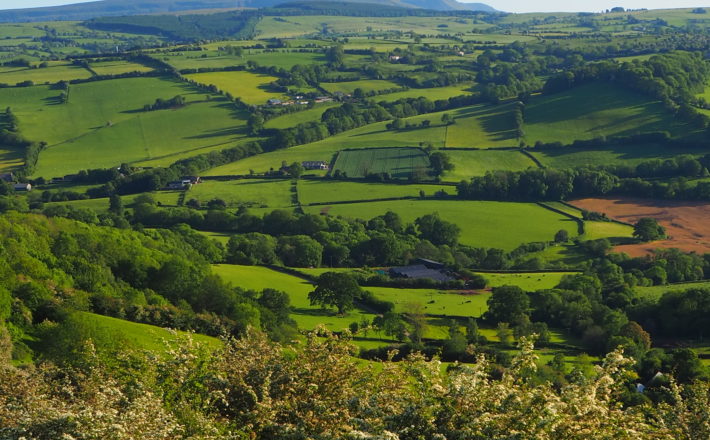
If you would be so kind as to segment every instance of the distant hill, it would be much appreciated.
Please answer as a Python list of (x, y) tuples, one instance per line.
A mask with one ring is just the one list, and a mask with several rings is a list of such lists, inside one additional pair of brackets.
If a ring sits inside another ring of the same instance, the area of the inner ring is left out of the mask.
[[(103, 0), (92, 2), (51, 7), (5, 10), (0, 10), (0, 22), (48, 21), (53, 20), (84, 20), (98, 17), (136, 15), (159, 13), (171, 13), (183, 11), (235, 8), (259, 8), (272, 7), (284, 2), (282, 0)], [(462, 3), (455, 0), (367, 0), (368, 3), (375, 3), (388, 6), (397, 6), (411, 8), (419, 8), (443, 11), (468, 10), (494, 12), (493, 7), (480, 3)]]

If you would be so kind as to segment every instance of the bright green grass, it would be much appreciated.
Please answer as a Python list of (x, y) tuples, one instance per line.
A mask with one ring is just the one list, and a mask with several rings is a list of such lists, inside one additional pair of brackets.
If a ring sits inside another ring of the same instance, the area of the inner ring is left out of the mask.
[(544, 165), (553, 168), (570, 168), (586, 166), (593, 166), (614, 164), (634, 166), (641, 162), (653, 159), (662, 159), (674, 157), (680, 154), (700, 154), (704, 150), (671, 148), (667, 146), (652, 144), (643, 145), (632, 145), (597, 148), (565, 148), (537, 151), (531, 148), (530, 152)]
[(332, 166), (333, 172), (340, 171), (347, 174), (349, 178), (362, 178), (371, 173), (388, 173), (395, 179), (407, 179), (417, 173), (425, 177), (429, 171), (430, 162), (426, 152), (418, 148), (376, 148), (372, 149), (344, 150), (339, 153), (335, 162)]
[(574, 221), (534, 204), (476, 201), (403, 200), (397, 201), (344, 204), (323, 206), (305, 207), (306, 212), (315, 213), (325, 213), (353, 218), (369, 219), (391, 210), (399, 214), (405, 222), (412, 222), (415, 218), (435, 212), (439, 213), (442, 219), (455, 223), (461, 228), (460, 242), (471, 246), (496, 248), (511, 250), (523, 243), (551, 240), (557, 231), (564, 228), (573, 237), (577, 235), (577, 227)]
[(517, 286), (526, 291), (531, 292), (546, 289), (551, 289), (558, 285), (563, 276), (573, 274), (573, 272), (549, 272), (545, 273), (479, 273), (488, 280), (488, 286), (493, 287), (497, 287), (506, 285)]
[(334, 103), (327, 103), (319, 104), (310, 109), (295, 112), (282, 115), (269, 120), (264, 124), (265, 128), (283, 129), (293, 127), (301, 123), (305, 123), (313, 121), (320, 121), (322, 115), (325, 111), (338, 105)]
[(82, 67), (67, 65), (51, 67), (37, 69), (17, 69), (7, 70), (0, 72), (0, 83), (13, 85), (28, 80), (32, 81), (36, 84), (56, 83), (62, 80), (67, 81), (75, 79), (85, 79), (92, 76), (90, 72)]
[(406, 310), (408, 304), (413, 303), (423, 304), (426, 314), (433, 315), (457, 316), (466, 317), (479, 317), (488, 310), (487, 303), (490, 293), (477, 293), (450, 291), (441, 291), (433, 289), (407, 289), (376, 287), (364, 287), (364, 289), (373, 292), (377, 298), (394, 303), (396, 312), (402, 312)]
[(136, 63), (125, 61), (108, 61), (106, 62), (98, 62), (90, 64), (91, 69), (95, 71), (99, 75), (117, 75), (130, 72), (150, 72), (152, 69), (146, 66)]
[(446, 147), (467, 147), (482, 148), (500, 146), (517, 146), (517, 140), (513, 122), (512, 109), (512, 104), (504, 104), (499, 106), (479, 105), (450, 112), (456, 119), (456, 123), (446, 128)]
[(604, 238), (614, 239), (615, 238), (624, 238), (631, 239), (634, 230), (633, 226), (612, 222), (589, 221), (585, 221), (585, 233), (581, 238), (585, 240), (592, 240)]
[(327, 91), (331, 93), (340, 92), (346, 94), (352, 94), (355, 89), (359, 88), (364, 92), (384, 90), (399, 88), (402, 87), (394, 82), (383, 80), (362, 80), (358, 81), (354, 81), (330, 83), (320, 83), (320, 86)]
[[(110, 203), (108, 198), (95, 198), (93, 199), (89, 199), (61, 202), (51, 202), (44, 205), (47, 206), (55, 206), (59, 205), (70, 206), (74, 208), (79, 208), (90, 209), (97, 212), (104, 212), (108, 211)], [(149, 194), (163, 206), (176, 206), (180, 195), (183, 191), (160, 191)], [(122, 196), (124, 206), (128, 206), (141, 194), (133, 194), (135, 195)]]
[(83, 169), (102, 168), (119, 165), (125, 162), (134, 162), (165, 157), (189, 151), (199, 153), (201, 149), (211, 146), (226, 145), (244, 136), (244, 121), (232, 118), (233, 105), (224, 100), (192, 104), (177, 110), (164, 110), (138, 113), (131, 119), (92, 131), (76, 139), (48, 148), (41, 154), (35, 175), (49, 177), (67, 174)]
[(285, 69), (289, 69), (298, 64), (309, 65), (326, 61), (322, 53), (273, 52), (264, 52), (260, 50), (247, 49), (242, 57), (224, 54), (217, 51), (203, 58), (203, 52), (198, 55), (190, 54), (190, 52), (169, 54), (157, 54), (153, 56), (164, 61), (178, 69), (220, 68), (244, 65), (249, 61), (253, 61), (257, 63), (261, 66), (271, 66)]
[(640, 287), (634, 287), (639, 296), (655, 300), (659, 299), (664, 293), (672, 291), (682, 291), (695, 288), (710, 288), (710, 281), (701, 281), (697, 282), (684, 283), (660, 286)]
[(411, 184), (405, 185), (361, 182), (351, 182), (324, 180), (301, 180), (298, 184), (299, 201), (304, 204), (344, 201), (352, 201), (384, 198), (407, 197), (419, 197), (420, 191), (424, 191), (426, 196), (432, 196), (437, 192), (443, 190), (450, 194), (454, 193), (456, 189), (449, 186), (425, 184)]
[(207, 180), (192, 187), (186, 194), (185, 200), (196, 199), (204, 204), (215, 198), (224, 200), (230, 208), (242, 205), (273, 209), (291, 207), (291, 181), (287, 180), (245, 179), (244, 180), (222, 181)]
[[(91, 332), (105, 338), (126, 342), (133, 349), (147, 350), (157, 353), (165, 353), (167, 348), (166, 343), (175, 342), (182, 336), (186, 336), (188, 332), (170, 330), (156, 326), (128, 321), (86, 312), (78, 312), (78, 319), (89, 328)], [(194, 333), (190, 335), (193, 340), (206, 346), (211, 349), (218, 349), (223, 344), (216, 338)]]
[(455, 166), (454, 170), (447, 172), (443, 175), (443, 180), (453, 182), (458, 182), (462, 180), (467, 180), (475, 176), (482, 176), (488, 171), (500, 170), (519, 171), (538, 166), (528, 157), (517, 150), (441, 150), (450, 157), (451, 161)]
[(642, 95), (608, 83), (591, 83), (563, 92), (547, 96), (536, 97), (526, 106), (524, 130), (526, 134), (525, 138), (528, 144), (533, 144), (537, 141), (569, 143), (577, 139), (590, 139), (600, 136), (623, 136), (646, 132), (667, 131), (675, 136), (687, 134), (691, 129), (686, 125), (674, 119), (673, 115), (664, 108), (662, 104)]
[(297, 277), (279, 272), (260, 266), (221, 265), (213, 265), (213, 271), (227, 281), (240, 288), (259, 291), (268, 288), (284, 291), (289, 295), (293, 311), (291, 316), (298, 324), (300, 328), (309, 330), (314, 328), (318, 325), (324, 325), (332, 330), (341, 330), (347, 328), (351, 322), (361, 322), (364, 317), (371, 321), (374, 316), (356, 309), (349, 312), (344, 316), (337, 316), (333, 310), (324, 310), (317, 306), (311, 306), (307, 295), (315, 288), (310, 282)]
[(568, 204), (560, 202), (545, 202), (544, 204), (553, 208), (580, 219), (582, 219), (582, 210)]
[(265, 105), (269, 99), (284, 99), (285, 97), (282, 93), (274, 92), (268, 90), (268, 84), (278, 79), (272, 76), (261, 74), (256, 74), (245, 71), (226, 71), (224, 72), (216, 72), (202, 73), (187, 75), (187, 77), (203, 84), (214, 85), (221, 90), (230, 93), (235, 97), (240, 98), (244, 103), (255, 105)]
[(404, 91), (381, 95), (369, 98), (377, 102), (381, 102), (383, 101), (390, 102), (406, 98), (415, 98), (424, 97), (433, 101), (447, 99), (455, 96), (468, 95), (473, 84), (462, 84), (464, 83), (452, 86), (429, 88), (424, 89), (414, 88)]
[(0, 147), (0, 172), (8, 172), (13, 171), (21, 167), (24, 163), (24, 153), (23, 149), (18, 148)]

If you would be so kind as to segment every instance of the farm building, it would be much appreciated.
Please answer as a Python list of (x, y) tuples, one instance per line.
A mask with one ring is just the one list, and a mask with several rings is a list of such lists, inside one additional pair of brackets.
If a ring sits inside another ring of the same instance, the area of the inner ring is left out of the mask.
[(395, 55), (390, 55), (389, 58), (390, 61), (395, 61), (395, 62), (400, 60), (401, 58), (401, 56)]
[(179, 190), (188, 188), (191, 185), (191, 181), (188, 179), (185, 179), (181, 180), (168, 182), (167, 187), (167, 189), (174, 190)]
[(414, 265), (399, 267), (394, 267), (389, 270), (390, 276), (399, 278), (422, 279), (431, 279), (440, 282), (445, 282), (454, 280), (454, 278), (449, 276), (441, 270), (431, 269), (423, 264)]
[(28, 183), (17, 183), (19, 184), (14, 184), (13, 187), (15, 191), (31, 191), (32, 187), (32, 185)]
[(327, 163), (323, 161), (303, 161), (302, 164), (303, 168), (307, 170), (328, 170), (328, 167), (329, 168)]
[(332, 102), (333, 100), (333, 98), (325, 96), (320, 96), (315, 98), (315, 102), (317, 103)]
[(198, 184), (202, 182), (200, 176), (183, 176), (182, 178), (181, 176), (181, 181), (188, 181), (189, 179), (190, 184)]
[(282, 101), (278, 99), (269, 99), (267, 102), (267, 104), (273, 106), (282, 105)]
[(13, 173), (1, 173), (0, 176), (0, 181), (2, 181), (10, 183), (15, 181), (15, 177), (14, 177)]

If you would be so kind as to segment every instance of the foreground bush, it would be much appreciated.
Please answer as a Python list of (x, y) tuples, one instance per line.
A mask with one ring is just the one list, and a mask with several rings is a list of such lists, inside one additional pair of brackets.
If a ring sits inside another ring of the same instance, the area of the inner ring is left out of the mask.
[(414, 355), (399, 363), (363, 364), (352, 357), (354, 349), (346, 339), (326, 334), (311, 334), (297, 349), (271, 342), (262, 334), (252, 331), (244, 339), (226, 341), (223, 349), (212, 354), (186, 340), (170, 350), (167, 356), (127, 353), (113, 360), (102, 360), (90, 346), (64, 367), (45, 365), (20, 370), (7, 365), (0, 373), (0, 439), (17, 439), (452, 439), (706, 439), (710, 437), (709, 386), (704, 383), (682, 388), (672, 384), (665, 391), (667, 404), (624, 407), (617, 401), (627, 379), (627, 360), (618, 352), (610, 353), (590, 379), (581, 375), (577, 381), (561, 389), (532, 383), (536, 365), (531, 343), (523, 342), (512, 367), (496, 380), (490, 378), (490, 364), (482, 356), (475, 365), (456, 365), (443, 373), (441, 363)]

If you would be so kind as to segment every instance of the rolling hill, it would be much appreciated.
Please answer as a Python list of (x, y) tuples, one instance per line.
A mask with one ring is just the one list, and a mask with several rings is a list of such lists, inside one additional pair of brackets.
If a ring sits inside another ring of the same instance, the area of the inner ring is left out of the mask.
[[(97, 17), (134, 15), (162, 13), (174, 13), (184, 11), (225, 9), (232, 8), (262, 8), (275, 6), (284, 2), (280, 0), (102, 0), (93, 2), (52, 7), (0, 10), (0, 22), (16, 22), (62, 20), (84, 20)], [(408, 8), (418, 8), (447, 11), (454, 10), (466, 10), (494, 12), (493, 7), (480, 3), (464, 3), (453, 0), (368, 0), (365, 2), (388, 6), (396, 6)]]

